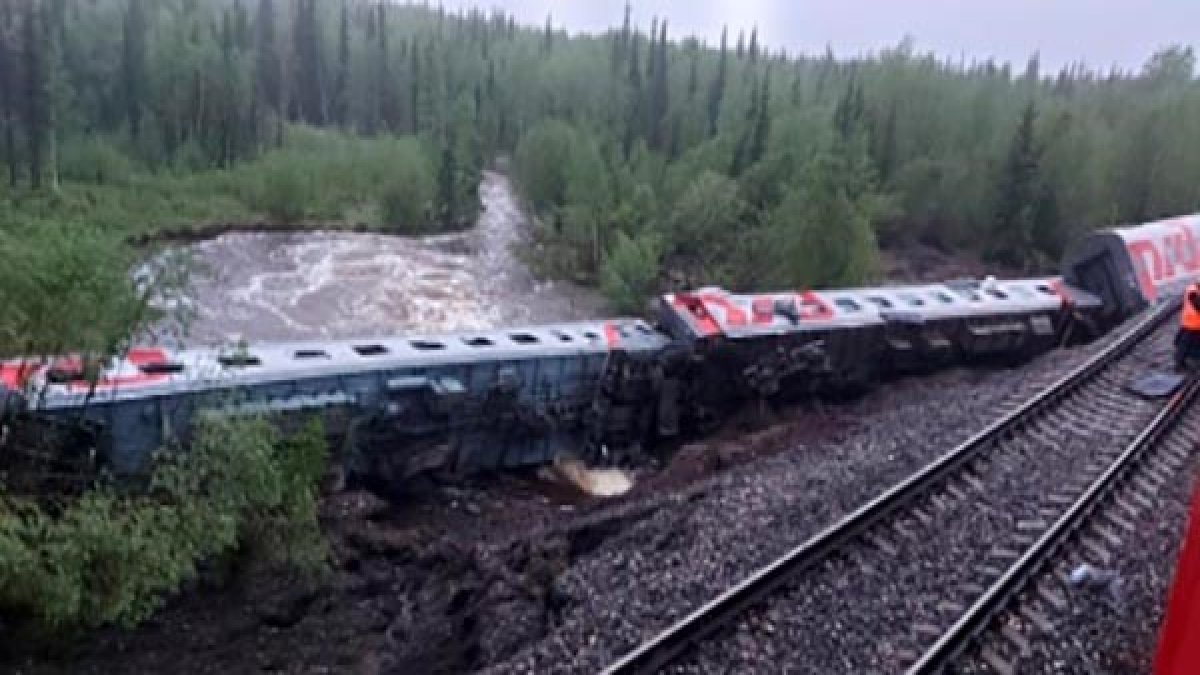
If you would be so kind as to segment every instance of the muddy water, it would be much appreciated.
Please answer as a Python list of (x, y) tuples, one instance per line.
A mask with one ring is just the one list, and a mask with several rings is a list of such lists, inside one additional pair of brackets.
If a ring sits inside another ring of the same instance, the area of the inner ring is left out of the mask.
[(529, 223), (505, 174), (486, 171), (479, 192), (484, 209), (475, 228), (460, 234), (416, 238), (339, 232), (273, 233), (232, 233), (186, 247), (197, 267), (188, 297), (197, 312), (185, 344), (209, 344), (244, 339), (252, 341), (362, 337), (393, 334), (475, 329), (601, 317), (607, 313), (596, 294), (565, 283), (537, 282), (517, 257), (515, 249), (528, 239)]

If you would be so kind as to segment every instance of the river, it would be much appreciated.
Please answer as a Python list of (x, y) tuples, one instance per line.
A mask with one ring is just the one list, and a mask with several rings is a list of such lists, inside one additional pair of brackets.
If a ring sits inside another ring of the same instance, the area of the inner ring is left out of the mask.
[(407, 237), (334, 231), (231, 233), (184, 247), (196, 267), (186, 297), (195, 310), (184, 345), (215, 344), (239, 340), (258, 341), (360, 337), (479, 329), (601, 317), (608, 314), (601, 299), (593, 292), (562, 282), (538, 282), (517, 256), (516, 249), (529, 240), (530, 224), (506, 175), (487, 170), (479, 187), (483, 209), (475, 227), (461, 233), (424, 237)]

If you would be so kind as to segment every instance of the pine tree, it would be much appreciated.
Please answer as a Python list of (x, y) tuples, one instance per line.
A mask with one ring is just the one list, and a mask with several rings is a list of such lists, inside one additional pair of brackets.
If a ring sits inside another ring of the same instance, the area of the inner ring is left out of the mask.
[(751, 165), (761, 160), (765, 154), (767, 141), (770, 131), (770, 70), (769, 65), (761, 83), (756, 117), (751, 135), (749, 157)]
[(122, 39), (122, 74), (127, 118), (131, 135), (136, 140), (140, 134), (146, 95), (146, 35), (147, 27), (145, 9), (142, 0), (130, 0), (126, 11)]
[(350, 62), (349, 42), (350, 38), (349, 7), (347, 0), (343, 0), (340, 12), (338, 47), (338, 67), (334, 90), (334, 115), (336, 123), (343, 128), (348, 127), (350, 104), (349, 98)]
[(296, 11), (293, 35), (295, 59), (295, 72), (292, 80), (297, 94), (291, 113), (292, 119), (301, 120), (316, 125), (324, 124), (325, 118), (322, 75), (322, 63), (320, 41), (320, 31), (317, 20), (316, 0), (299, 0)]
[(632, 151), (633, 145), (639, 134), (644, 116), (645, 107), (643, 100), (642, 72), (639, 60), (639, 41), (636, 34), (631, 45), (629, 75), (630, 104), (623, 145), (625, 156), (628, 157)]
[(240, 93), (237, 88), (237, 69), (235, 59), (237, 44), (235, 20), (230, 9), (223, 11), (220, 44), (223, 68), (221, 87), (219, 134), (220, 144), (219, 164), (223, 167), (229, 167), (238, 159), (240, 151), (240, 122), (239, 101)]
[(0, 118), (4, 126), (4, 137), (5, 157), (8, 169), (10, 187), (14, 188), (18, 185), (20, 171), (16, 145), (16, 107), (18, 72), (18, 50), (14, 42), (14, 33), (13, 18), (9, 0), (1, 0), (3, 12), (0, 16)]
[(47, 140), (48, 89), (44, 35), (41, 24), (41, 8), (39, 2), (31, 1), (26, 4), (22, 19), (22, 50), (24, 77), (23, 91), (24, 99), (23, 116), (28, 147), (27, 154), (31, 186), (35, 189), (41, 189)]
[(897, 102), (893, 99), (889, 104), (887, 114), (881, 132), (872, 135), (872, 140), (875, 146), (874, 154), (880, 179), (885, 185), (891, 178), (897, 162), (897, 139), (896, 135), (897, 115)]
[(721, 107), (724, 95), (727, 73), (727, 30), (723, 28), (721, 36), (721, 44), (717, 72), (710, 88), (708, 100), (708, 128), (709, 136), (715, 136), (717, 133)]
[(694, 101), (698, 88), (698, 75), (699, 53), (697, 49), (690, 50), (689, 68), (689, 72), (686, 90), (688, 103)]
[(254, 117), (259, 121), (264, 114), (272, 114), (277, 125), (273, 143), (280, 146), (283, 140), (282, 63), (276, 42), (276, 17), (274, 0), (260, 0), (255, 20), (256, 42)]
[(751, 35), (748, 50), (748, 56), (750, 64), (754, 64), (757, 62), (759, 55), (759, 48), (757, 34), (757, 27), (753, 27)]
[(457, 223), (459, 212), (457, 178), (458, 171), (455, 145), (456, 139), (453, 124), (448, 124), (444, 136), (437, 184), (438, 202), (438, 208), (443, 224), (450, 225)]
[(393, 85), (390, 67), (386, 7), (386, 3), (381, 2), (377, 7), (378, 16), (377, 25), (378, 33), (377, 37), (376, 68), (376, 87), (379, 103), (379, 118), (387, 129), (392, 130), (396, 128), (395, 98), (393, 94)]
[(1040, 179), (1040, 153), (1035, 136), (1036, 108), (1032, 100), (1025, 108), (1011, 142), (999, 182), (993, 239), (989, 254), (995, 260), (1012, 264), (1024, 265), (1029, 263), (1033, 245), (1033, 233), (1041, 188)]
[(669, 106), (669, 92), (667, 56), (667, 22), (665, 18), (659, 29), (659, 40), (652, 51), (651, 60), (655, 62), (650, 105), (650, 146), (658, 151), (665, 149), (667, 137), (664, 128)]
[(418, 45), (414, 37), (410, 52), (410, 87), (409, 96), (410, 108), (411, 134), (417, 134), (420, 130), (420, 108), (421, 102), (420, 89), (421, 74)]

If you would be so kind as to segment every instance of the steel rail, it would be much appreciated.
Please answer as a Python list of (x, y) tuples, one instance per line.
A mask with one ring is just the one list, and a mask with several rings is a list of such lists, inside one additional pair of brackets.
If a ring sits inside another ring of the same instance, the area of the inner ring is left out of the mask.
[(1178, 301), (1162, 303), (1110, 345), (1054, 383), (948, 452), (801, 544), (765, 566), (626, 654), (602, 671), (606, 675), (624, 675), (656, 672), (686, 653), (692, 645), (706, 638), (767, 597), (791, 579), (820, 562), (905, 504), (920, 496), (978, 456), (998, 439), (1014, 430), (1048, 406), (1070, 394), (1105, 370), (1107, 366), (1124, 356), (1147, 337), (1178, 309)]
[(919, 675), (941, 672), (968, 647), (974, 638), (986, 629), (991, 620), (1004, 611), (1011, 601), (1054, 557), (1059, 550), (1083, 524), (1104, 497), (1117, 487), (1118, 480), (1148, 454), (1192, 406), (1200, 392), (1200, 378), (1192, 377), (1171, 399), (1167, 405), (1051, 527), (990, 587), (979, 598), (908, 670), (909, 675)]

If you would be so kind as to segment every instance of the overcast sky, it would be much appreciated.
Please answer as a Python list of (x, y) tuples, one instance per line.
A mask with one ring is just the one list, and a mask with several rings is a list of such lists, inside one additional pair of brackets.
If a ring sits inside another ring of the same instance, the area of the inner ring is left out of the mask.
[[(946, 57), (993, 58), (1023, 65), (1031, 54), (1040, 51), (1044, 71), (1079, 61), (1103, 70), (1114, 64), (1127, 69), (1139, 68), (1158, 47), (1174, 43), (1196, 46), (1200, 38), (1200, 0), (631, 0), (635, 21), (647, 29), (652, 16), (667, 16), (671, 38), (692, 34), (717, 42), (722, 24), (729, 24), (731, 46), (739, 30), (758, 27), (760, 40), (769, 47), (815, 53), (830, 45), (838, 55), (857, 55), (895, 44), (906, 35), (914, 37), (919, 52), (931, 51)], [(542, 25), (550, 13), (555, 25), (573, 31), (601, 31), (621, 22), (625, 0), (442, 0), (447, 10), (470, 7), (503, 8), (523, 22)]]

